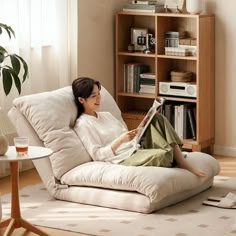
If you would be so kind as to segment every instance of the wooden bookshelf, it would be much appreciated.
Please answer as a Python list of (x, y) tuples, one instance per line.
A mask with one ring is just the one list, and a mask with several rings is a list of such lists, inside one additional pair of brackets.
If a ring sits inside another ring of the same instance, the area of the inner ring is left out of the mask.
[[(196, 123), (196, 140), (190, 139), (184, 139), (184, 147), (196, 151), (207, 150), (212, 153), (214, 141), (214, 128), (215, 124), (214, 119), (215, 115), (214, 104), (214, 35), (214, 16), (206, 14), (194, 15), (186, 14), (164, 13), (158, 13), (152, 14), (146, 13), (118, 12), (116, 15), (115, 60), (116, 74), (116, 101), (122, 112), (126, 113), (134, 111), (147, 111), (152, 104), (155, 97), (165, 97), (168, 102), (175, 102), (190, 103), (194, 105), (196, 111), (195, 115)], [(155, 73), (155, 94), (127, 93), (124, 89), (124, 64), (132, 62), (148, 64), (150, 68), (150, 72)], [(193, 80), (197, 87), (197, 97), (192, 98), (173, 96), (161, 96), (159, 93), (159, 82), (164, 81), (170, 81), (170, 70), (189, 71), (193, 72)], [(189, 36), (196, 39), (196, 55), (192, 56), (170, 56), (165, 55), (165, 31), (183, 31), (187, 32)], [(131, 28), (147, 28), (149, 32), (153, 33), (156, 41), (155, 48), (152, 54), (145, 54), (141, 52), (128, 52), (128, 46), (131, 41)]]

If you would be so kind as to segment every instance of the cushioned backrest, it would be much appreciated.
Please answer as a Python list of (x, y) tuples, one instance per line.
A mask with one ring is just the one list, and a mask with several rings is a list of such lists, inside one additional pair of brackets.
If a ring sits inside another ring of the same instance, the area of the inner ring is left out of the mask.
[[(53, 91), (25, 96), (15, 99), (13, 103), (20, 112), (22, 112), (46, 147), (51, 148), (54, 152), (50, 157), (53, 171), (56, 178), (60, 179), (63, 174), (75, 167), (91, 160), (87, 152), (83, 146), (79, 138), (73, 129), (76, 120), (77, 110), (72, 93), (71, 85), (70, 86)], [(116, 117), (122, 121), (120, 111), (111, 95), (102, 87), (101, 93), (103, 105), (100, 109), (112, 112)]]

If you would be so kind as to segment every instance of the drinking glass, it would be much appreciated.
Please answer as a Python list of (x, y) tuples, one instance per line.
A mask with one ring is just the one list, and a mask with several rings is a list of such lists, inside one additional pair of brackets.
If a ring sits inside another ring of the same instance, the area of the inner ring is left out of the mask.
[(22, 156), (22, 155), (26, 155), (28, 153), (29, 139), (28, 137), (15, 137), (14, 140), (14, 144), (16, 149), (17, 155)]

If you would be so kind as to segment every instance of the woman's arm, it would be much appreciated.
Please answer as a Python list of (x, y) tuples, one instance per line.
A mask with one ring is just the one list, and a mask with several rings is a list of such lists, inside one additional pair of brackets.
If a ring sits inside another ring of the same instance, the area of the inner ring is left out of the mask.
[(103, 113), (99, 115), (99, 119), (97, 120), (90, 117), (82, 117), (77, 120), (75, 127), (75, 131), (81, 140), (84, 146), (90, 155), (93, 160), (100, 161), (106, 161), (112, 159), (116, 156), (116, 151), (122, 144), (131, 140), (135, 135), (137, 131), (135, 130), (131, 131), (127, 131), (123, 125), (114, 117), (110, 114)]
[(137, 129), (133, 129), (135, 130), (128, 131), (124, 133), (119, 137), (112, 142), (111, 147), (112, 150), (115, 155), (115, 151), (119, 148), (121, 144), (131, 141), (135, 136), (137, 133)]

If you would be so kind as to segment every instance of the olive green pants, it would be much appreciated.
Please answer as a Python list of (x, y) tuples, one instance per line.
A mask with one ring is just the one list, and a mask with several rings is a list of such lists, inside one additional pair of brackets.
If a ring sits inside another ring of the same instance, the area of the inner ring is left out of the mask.
[(144, 134), (140, 142), (140, 149), (139, 149), (129, 157), (125, 160), (119, 163), (124, 165), (131, 166), (153, 166), (168, 167), (172, 167), (174, 162), (173, 151), (171, 144), (177, 144), (182, 146), (182, 142), (181, 140), (172, 126), (169, 122), (167, 118), (159, 113), (157, 113), (152, 120), (150, 124)]

